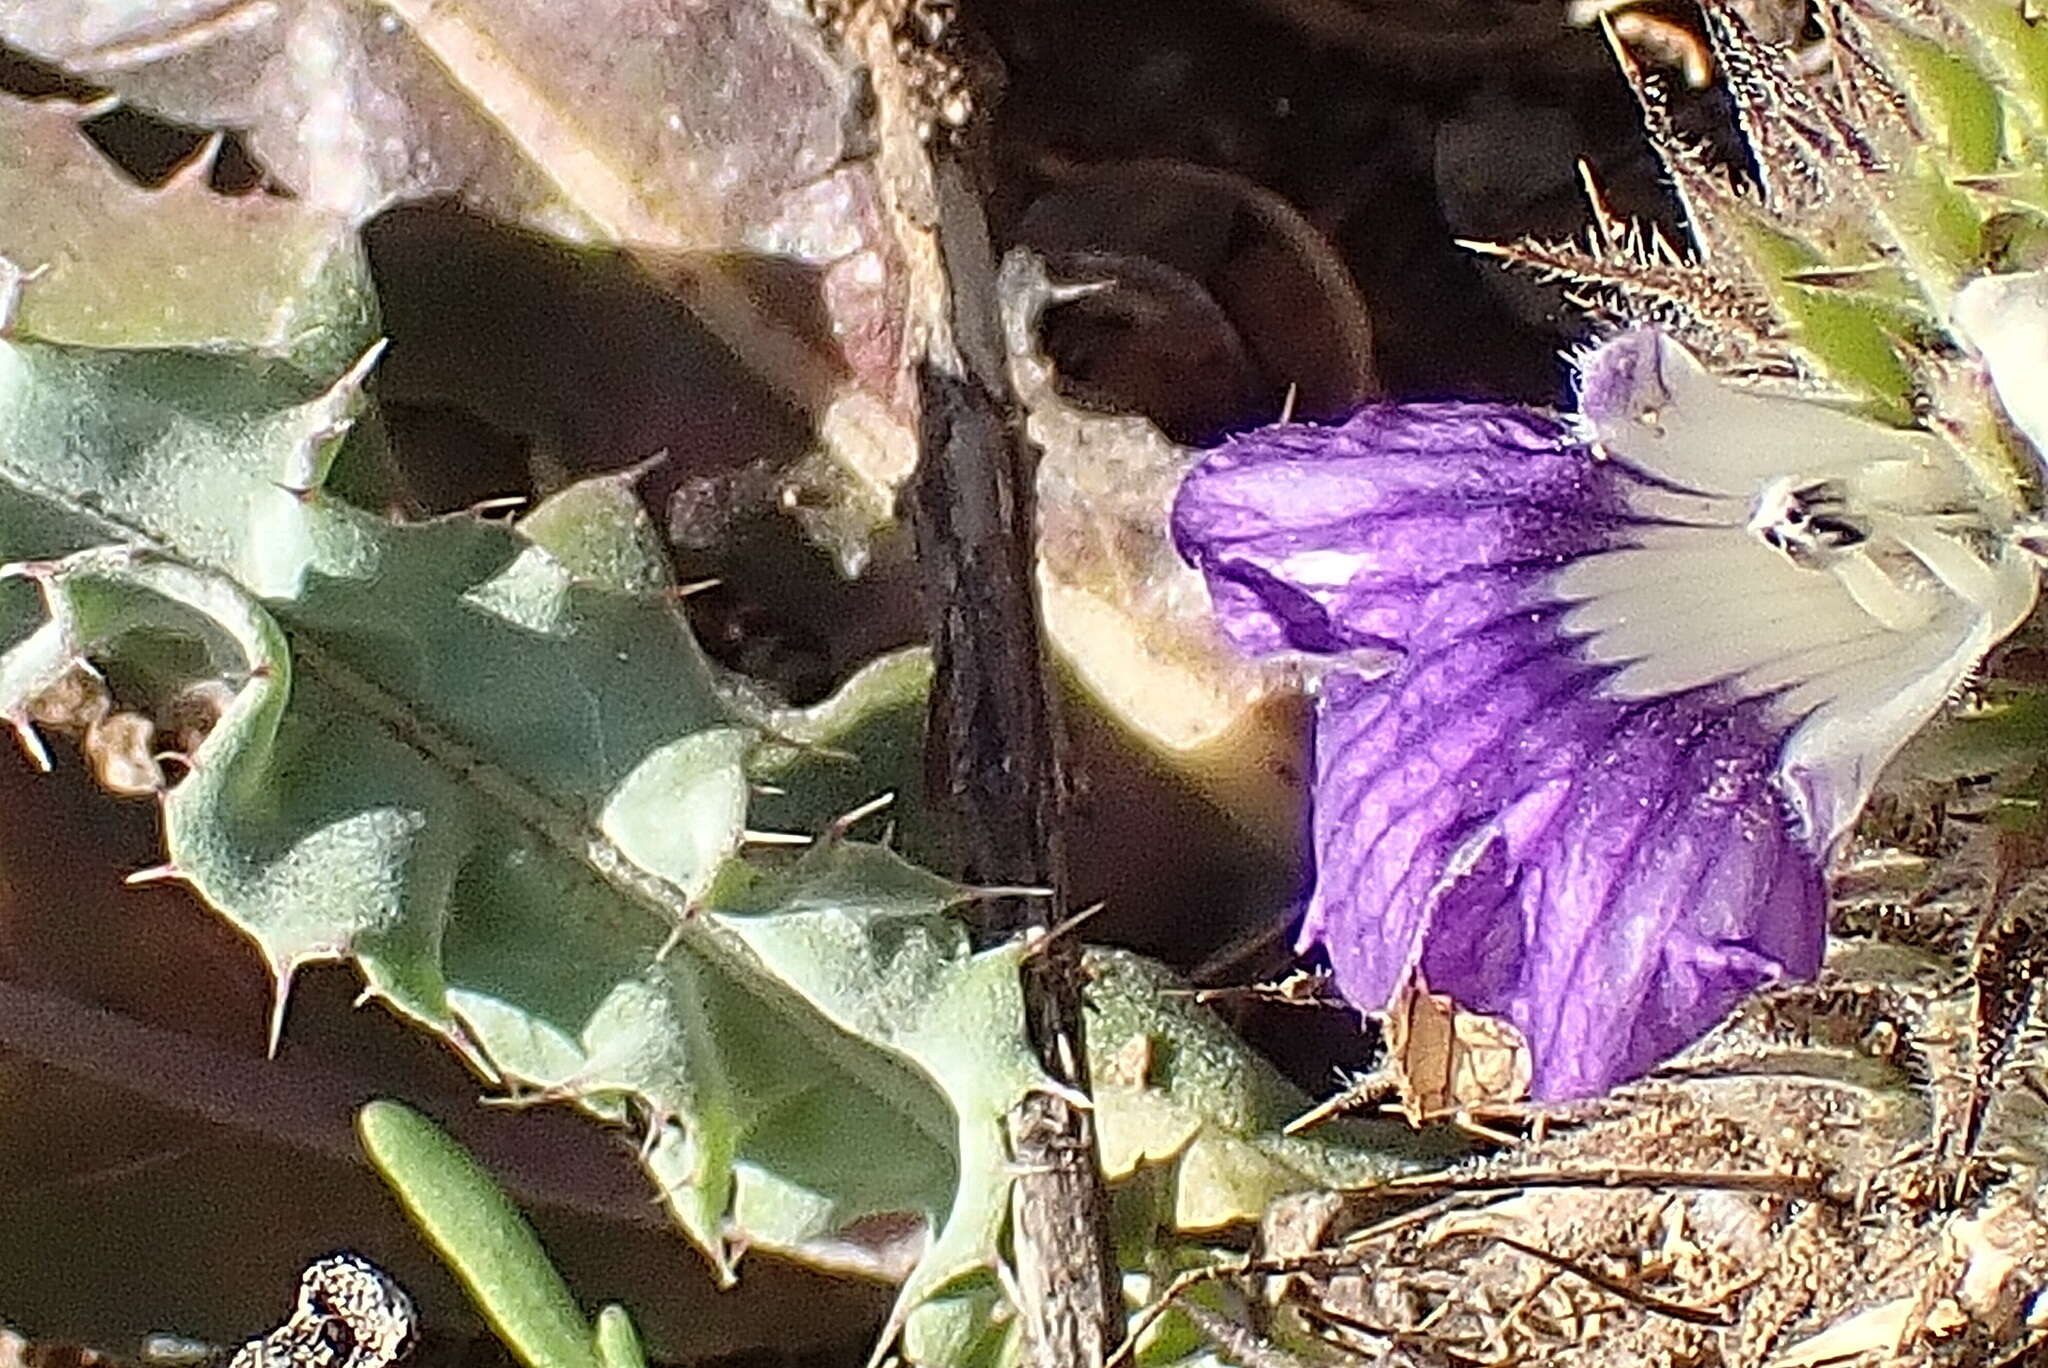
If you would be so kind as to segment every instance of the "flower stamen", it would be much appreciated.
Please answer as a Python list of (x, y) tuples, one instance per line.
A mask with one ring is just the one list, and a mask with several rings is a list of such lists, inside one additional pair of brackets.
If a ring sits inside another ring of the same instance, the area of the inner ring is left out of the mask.
[(1847, 499), (1839, 483), (1826, 479), (1801, 484), (1788, 476), (1768, 481), (1759, 493), (1747, 529), (1784, 554), (1798, 567), (1814, 569), (1827, 568), (1844, 551), (1862, 544), (1869, 539), (1869, 528), (1859, 519), (1849, 515)]

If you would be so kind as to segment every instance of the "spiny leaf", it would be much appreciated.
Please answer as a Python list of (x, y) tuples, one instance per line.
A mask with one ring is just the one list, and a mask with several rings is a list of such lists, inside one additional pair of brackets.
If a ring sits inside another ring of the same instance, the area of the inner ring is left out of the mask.
[(1912, 377), (1882, 316), (1869, 303), (1835, 290), (1800, 284), (1800, 274), (1831, 264), (1805, 242), (1752, 214), (1739, 233), (1754, 271), (1782, 321), (1790, 340), (1810, 359), (1817, 373), (1865, 401), (1877, 416), (1894, 423), (1908, 422), (1911, 414)]
[(1747, 340), (1744, 359), (1753, 359), (1769, 350), (1774, 319), (1763, 298), (1699, 265), (1685, 260), (1658, 234), (1630, 226), (1624, 237), (1610, 242), (1594, 238), (1589, 245), (1541, 242), (1531, 239), (1505, 244), (1467, 242), (1461, 245), (1568, 285), (1575, 305), (1621, 325), (1653, 324), (1665, 327), (1706, 355), (1727, 351), (1730, 336)]
[[(466, 517), (397, 528), (305, 486), (357, 401), (354, 378), (323, 392), (284, 367), (236, 356), (92, 352), (18, 339), (0, 343), (0, 550), (43, 558), (109, 541), (124, 549), (81, 554), (37, 571), (54, 620), (31, 631), (35, 603), (9, 592), (6, 714), (23, 719), (35, 690), (84, 656), (171, 660), (166, 641), (200, 642), (204, 667), (236, 693), (163, 808), (171, 868), (254, 940), (284, 990), (295, 967), (313, 959), (352, 959), (369, 993), (444, 1036), (488, 1076), (642, 1121), (647, 1164), (683, 1225), (722, 1263), (733, 1211), (775, 1210), (790, 1223), (734, 1231), (757, 1245), (802, 1245), (875, 1211), (943, 1214), (955, 1199), (954, 1124), (940, 1095), (884, 1050), (844, 1035), (715, 917), (692, 911), (742, 839), (747, 741), (757, 731), (720, 686), (665, 595), (635, 596), (583, 581), (515, 531)], [(812, 1198), (750, 1206), (748, 1185)], [(940, 918), (928, 898), (910, 916)]]
[(2023, 6), (2006, 0), (1946, 0), (1958, 20), (1958, 28), (1972, 40), (1985, 70), (2000, 84), (2036, 149), (2048, 134), (2048, 37), (2023, 11)]
[(1284, 1127), (1307, 1110), (1308, 1100), (1263, 1060), (1250, 1059), (1217, 1018), (1193, 1002), (1160, 967), (1127, 953), (1098, 949), (1087, 958), (1090, 1047), (1105, 1172), (1121, 1178), (1153, 1165), (1170, 1165), (1170, 1227), (1184, 1231), (1214, 1230), (1257, 1220), (1277, 1197), (1305, 1190), (1366, 1188), (1408, 1168), (1448, 1162), (1461, 1147), (1439, 1133), (1418, 1133), (1404, 1121), (1342, 1122), (1304, 1136), (1289, 1136)]
[[(392, 205), (454, 198), (487, 216), (579, 244), (606, 244), (637, 254), (766, 384), (818, 419), (821, 447), (800, 472), (806, 524), (853, 569), (864, 563), (916, 454), (903, 324), (909, 301), (934, 290), (931, 264), (901, 250), (895, 210), (928, 222), (930, 189), (920, 144), (872, 148), (872, 126), (910, 118), (905, 99), (871, 101), (878, 82), (909, 73), (877, 70), (892, 48), (863, 64), (800, 4), (675, 5), (662, 0), (583, 0), (570, 23), (555, 0), (281, 0), (257, 6), (108, 6), (93, 0), (0, 0), (0, 41), (113, 91), (125, 104), (186, 125), (239, 130), (265, 171), (303, 204), (358, 227)], [(800, 329), (777, 322), (733, 262), (735, 253), (785, 258), (816, 274), (825, 329)]]
[(1987, 175), (1998, 167), (2003, 143), (2002, 115), (1997, 89), (1965, 59), (1939, 44), (1889, 25), (1858, 25), (1859, 37), (1874, 48), (1878, 58), (1894, 74), (1954, 166), (1967, 175)]
[(1876, 159), (1862, 137), (1786, 70), (1780, 54), (1758, 37), (1744, 15), (1725, 0), (1710, 0), (1701, 9), (1743, 135), (1752, 155), (1763, 205), (1782, 217), (1822, 215), (1835, 209), (1846, 195), (1856, 195), (1862, 174), (1873, 168)]
[(1635, 98), (1648, 142), (1669, 177), (1683, 212), (1694, 259), (1708, 269), (1739, 280), (1742, 255), (1720, 229), (1721, 221), (1742, 198), (1725, 169), (1714, 165), (1704, 148), (1678, 131), (1663, 82), (1640, 67), (1608, 23), (1602, 25), (1620, 72)]

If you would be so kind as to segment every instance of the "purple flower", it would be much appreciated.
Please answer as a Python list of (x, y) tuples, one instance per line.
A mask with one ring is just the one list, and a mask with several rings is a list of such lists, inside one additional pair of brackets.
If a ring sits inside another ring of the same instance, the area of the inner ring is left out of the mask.
[(1309, 657), (1318, 691), (1313, 827), (1317, 876), (1301, 943), (1325, 947), (1342, 993), (1360, 1010), (1382, 1011), (1411, 981), (1516, 1026), (1530, 1045), (1536, 1098), (1590, 1096), (1647, 1071), (1701, 1036), (1758, 986), (1817, 972), (1825, 937), (1826, 870), (1884, 764), (2034, 603), (2035, 571), (2008, 536), (2010, 516), (1938, 437), (1878, 426), (1814, 402), (1766, 395), (1717, 380), (1668, 337), (1640, 330), (1605, 343), (1581, 367), (1581, 415), (1563, 419), (1501, 405), (1446, 403), (1371, 407), (1339, 426), (1280, 425), (1242, 436), (1206, 456), (1181, 489), (1172, 518), (1180, 551), (1204, 572), (1224, 631), (1253, 655)]

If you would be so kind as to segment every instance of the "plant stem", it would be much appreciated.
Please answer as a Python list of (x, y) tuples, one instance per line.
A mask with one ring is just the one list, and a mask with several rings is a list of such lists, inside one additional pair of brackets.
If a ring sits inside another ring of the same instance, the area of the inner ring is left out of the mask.
[(1067, 1092), (1034, 1092), (1008, 1118), (1016, 1180), (1012, 1238), (1027, 1338), (1026, 1361), (1038, 1368), (1092, 1368), (1105, 1362), (1121, 1337), (1121, 1299), (1091, 1111), (1077, 1101), (1088, 1089), (1079, 947), (1071, 938), (1044, 936), (1065, 918), (1060, 720), (1046, 679), (1033, 585), (1035, 450), (1026, 438), (999, 344), (995, 276), (982, 208), (963, 168), (943, 150), (937, 155), (938, 236), (950, 298), (950, 339), (927, 349), (920, 366), (920, 464), (907, 496), (925, 580), (936, 666), (927, 753), (928, 791), (944, 804), (963, 879), (980, 884), (1047, 888), (1052, 896), (999, 898), (986, 904), (992, 934), (1042, 936), (1022, 970), (1027, 1032), (1046, 1070)]

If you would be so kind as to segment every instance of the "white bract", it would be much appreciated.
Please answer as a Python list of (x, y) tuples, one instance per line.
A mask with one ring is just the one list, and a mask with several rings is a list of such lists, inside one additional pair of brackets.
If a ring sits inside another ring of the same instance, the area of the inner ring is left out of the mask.
[(1986, 276), (1970, 282), (1958, 292), (1952, 306), (1952, 320), (1965, 341), (1980, 353), (2001, 403), (2014, 425), (2032, 442), (2037, 456), (2048, 457), (2048, 270)]

